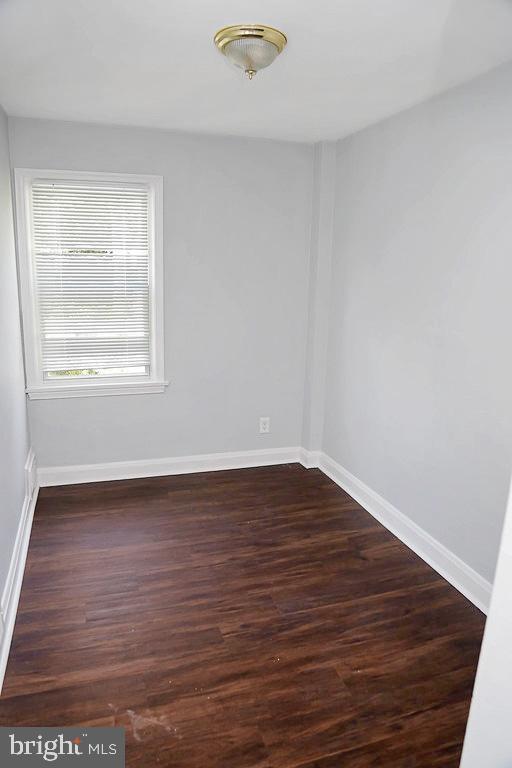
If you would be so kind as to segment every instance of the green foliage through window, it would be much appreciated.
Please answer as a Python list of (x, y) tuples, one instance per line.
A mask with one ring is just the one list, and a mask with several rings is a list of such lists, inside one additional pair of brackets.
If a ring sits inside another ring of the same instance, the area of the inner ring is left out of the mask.
[(98, 371), (93, 369), (74, 369), (70, 370), (62, 370), (49, 372), (51, 376), (87, 376), (98, 375)]

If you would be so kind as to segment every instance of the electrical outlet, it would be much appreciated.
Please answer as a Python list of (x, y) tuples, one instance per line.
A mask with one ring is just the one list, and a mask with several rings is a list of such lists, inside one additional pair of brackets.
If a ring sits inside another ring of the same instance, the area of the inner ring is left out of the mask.
[(270, 417), (268, 416), (261, 416), (259, 419), (259, 430), (260, 434), (266, 434), (270, 433)]

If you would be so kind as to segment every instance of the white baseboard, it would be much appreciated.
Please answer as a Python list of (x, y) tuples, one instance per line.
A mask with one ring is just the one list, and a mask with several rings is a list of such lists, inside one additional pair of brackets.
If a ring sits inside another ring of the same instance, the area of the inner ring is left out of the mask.
[(300, 450), (300, 462), (304, 467), (308, 469), (313, 468), (318, 468), (320, 460), (321, 455), (321, 451), (311, 451), (302, 447)]
[[(384, 526), (419, 556), (484, 613), (488, 611), (492, 589), (492, 585), (471, 567), (396, 508), (389, 502), (324, 453), (320, 453), (318, 457), (311, 455), (304, 458), (310, 462), (318, 459), (317, 466), (331, 479), (344, 490)], [(309, 466), (314, 466), (311, 462)]]
[(38, 472), (38, 480), (40, 487), (150, 477), (255, 467), (300, 462), (302, 449), (298, 447), (232, 452), (143, 460), (85, 465), (78, 465), (55, 467), (39, 467)]
[(2, 594), (0, 604), (0, 692), (1, 692), (9, 654), (23, 578), (33, 519), (38, 493), (35, 457), (32, 448), (29, 452), (25, 466), (25, 495), (16, 537), (6, 581)]

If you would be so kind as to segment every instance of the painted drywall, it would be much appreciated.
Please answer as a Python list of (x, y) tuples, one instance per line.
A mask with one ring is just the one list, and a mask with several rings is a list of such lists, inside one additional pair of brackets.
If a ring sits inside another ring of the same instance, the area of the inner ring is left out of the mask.
[(512, 721), (512, 701), (510, 687), (512, 676), (512, 589), (512, 496), (511, 492), (503, 532), (490, 609), (486, 625), (466, 734), (461, 764), (461, 768), (509, 768), (512, 763), (512, 743), (510, 737), (510, 725)]
[[(205, 137), (156, 130), (20, 119), (10, 119), (11, 158), (13, 167), (22, 167), (160, 174), (164, 176), (165, 372), (170, 384), (164, 394), (30, 401), (29, 408), (33, 442), (40, 467), (156, 458), (301, 445), (308, 291), (309, 233), (313, 171), (313, 147), (306, 145), (259, 140)], [(258, 416), (271, 416), (271, 434), (259, 435)]]
[(0, 106), (0, 348), (2, 352), (2, 363), (0, 371), (0, 597), (5, 585), (25, 496), (25, 477), (24, 468), (29, 448), (21, 336), (18, 300), (18, 292), (12, 210), (7, 116)]
[(302, 440), (301, 446), (308, 451), (320, 451), (322, 446), (325, 398), (326, 368), (329, 317), (329, 305), (326, 298), (329, 294), (331, 274), (331, 260), (333, 245), (334, 197), (336, 175), (336, 142), (323, 142), (315, 145), (313, 191), (311, 217), (310, 252), (310, 267), (307, 346), (304, 397)]
[(510, 254), (512, 241), (512, 67), (506, 67), (430, 102), (399, 115), (339, 143), (338, 150), (323, 451), (401, 511), (487, 579), (492, 580), (503, 521), (512, 459), (512, 358), (510, 354), (512, 259)]

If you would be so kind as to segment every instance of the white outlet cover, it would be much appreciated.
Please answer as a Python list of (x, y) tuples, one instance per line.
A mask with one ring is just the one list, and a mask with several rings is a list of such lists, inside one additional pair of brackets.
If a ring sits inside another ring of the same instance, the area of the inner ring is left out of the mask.
[(262, 416), (259, 420), (259, 428), (260, 434), (268, 434), (270, 431), (270, 417), (266, 416)]

